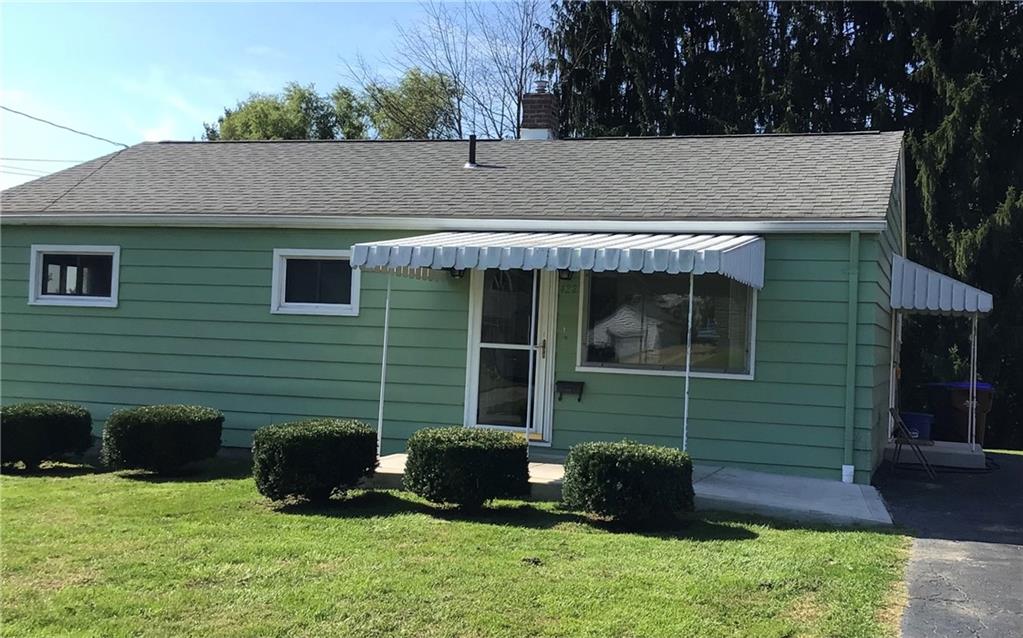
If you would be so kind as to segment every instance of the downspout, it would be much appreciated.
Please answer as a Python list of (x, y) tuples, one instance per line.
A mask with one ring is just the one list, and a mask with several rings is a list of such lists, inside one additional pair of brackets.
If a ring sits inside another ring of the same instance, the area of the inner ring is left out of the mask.
[(842, 477), (842, 482), (849, 483), (854, 482), (855, 396), (857, 337), (858, 302), (859, 256), (860, 233), (855, 231), (850, 234), (849, 249), (848, 282), (847, 337), (845, 388), (844, 436)]

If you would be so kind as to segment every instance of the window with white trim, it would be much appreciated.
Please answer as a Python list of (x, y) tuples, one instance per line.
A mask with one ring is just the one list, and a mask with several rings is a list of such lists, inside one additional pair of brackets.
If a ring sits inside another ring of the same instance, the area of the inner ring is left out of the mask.
[(358, 316), (359, 307), (360, 270), (351, 268), (349, 250), (274, 249), (271, 312), (286, 314)]
[(33, 305), (85, 306), (98, 307), (116, 307), (118, 294), (119, 246), (55, 245), (32, 245), (30, 249), (29, 289), (28, 304)]
[[(587, 274), (583, 284), (580, 329), (581, 338), (579, 368), (609, 371), (680, 374), (685, 368), (688, 316), (689, 275), (604, 272)], [(694, 277), (693, 329), (691, 371), (700, 374), (748, 376), (751, 372), (755, 296), (753, 289), (729, 278), (715, 274), (705, 274)]]

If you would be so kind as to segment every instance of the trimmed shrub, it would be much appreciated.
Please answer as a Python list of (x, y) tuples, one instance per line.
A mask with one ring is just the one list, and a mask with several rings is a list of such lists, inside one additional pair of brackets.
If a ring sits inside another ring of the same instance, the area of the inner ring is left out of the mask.
[(116, 410), (108, 419), (103, 432), (101, 456), (103, 463), (114, 469), (142, 469), (162, 473), (170, 473), (189, 463), (214, 457), (220, 448), (224, 415), (219, 411), (210, 407), (183, 405), (155, 405)]
[(27, 468), (36, 468), (42, 460), (61, 458), (68, 454), (80, 455), (92, 446), (92, 421), (90, 413), (83, 407), (67, 403), (23, 403), (0, 407), (0, 462), (5, 463), (23, 462)]
[(529, 493), (527, 442), (521, 435), (509, 432), (459, 427), (420, 429), (410, 437), (407, 444), (408, 455), (405, 468), (404, 483), (405, 488), (428, 500), (439, 503), (453, 503), (465, 508), (477, 508), (487, 501), (497, 498), (522, 496)]
[(569, 507), (625, 523), (644, 524), (676, 519), (679, 514), (693, 510), (692, 463), (688, 455), (676, 449), (624, 441), (583, 443), (572, 447), (566, 460), (563, 488), (563, 501)]
[(262, 428), (255, 433), (252, 452), (254, 476), (258, 492), (273, 500), (282, 500), (289, 497), (302, 497), (315, 502), (326, 501), (334, 491), (343, 492), (353, 487), (364, 477), (372, 475), (377, 463), (377, 433), (361, 421), (343, 419), (323, 418), (273, 425)]

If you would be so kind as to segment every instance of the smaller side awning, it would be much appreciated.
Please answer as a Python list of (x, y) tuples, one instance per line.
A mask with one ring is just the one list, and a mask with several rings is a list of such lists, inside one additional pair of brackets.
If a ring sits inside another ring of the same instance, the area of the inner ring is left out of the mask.
[(990, 312), (993, 306), (993, 298), (991, 294), (944, 275), (895, 254), (892, 265), (891, 307), (896, 310), (934, 314), (955, 315), (964, 315)]
[(405, 269), (501, 269), (638, 272), (649, 273), (717, 273), (758, 289), (764, 286), (764, 239), (753, 235), (709, 235), (590, 233), (445, 232), (387, 241), (359, 243), (353, 246), (351, 263), (353, 267), (394, 271)]

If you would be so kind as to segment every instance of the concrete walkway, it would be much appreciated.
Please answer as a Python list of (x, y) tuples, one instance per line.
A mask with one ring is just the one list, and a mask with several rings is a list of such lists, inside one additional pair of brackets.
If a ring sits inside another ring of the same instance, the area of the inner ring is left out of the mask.
[[(891, 526), (892, 520), (877, 490), (871, 486), (848, 484), (828, 480), (785, 476), (718, 466), (696, 465), (694, 469), (694, 486), (697, 510), (720, 510), (759, 514), (796, 521), (845, 525)], [(532, 497), (538, 500), (560, 500), (564, 469), (562, 463), (534, 461), (529, 466)], [(400, 488), (406, 454), (393, 454), (381, 458), (372, 486), (384, 488)]]
[(904, 638), (957, 637), (1001, 638), (1023, 636), (1023, 497), (1019, 494), (1023, 481), (1023, 455), (990, 454), (992, 471), (983, 473), (939, 472), (937, 480), (929, 481), (924, 473), (911, 470), (882, 471), (877, 484), (891, 508), (895, 522), (910, 529), (915, 534), (907, 574), (909, 601), (903, 616), (902, 630)]

